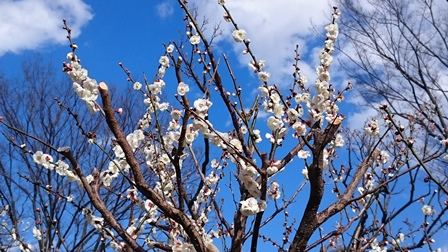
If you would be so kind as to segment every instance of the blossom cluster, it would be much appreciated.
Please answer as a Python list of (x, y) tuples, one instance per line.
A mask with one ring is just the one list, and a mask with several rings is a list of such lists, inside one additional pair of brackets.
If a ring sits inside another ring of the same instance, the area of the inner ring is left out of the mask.
[(95, 113), (99, 111), (99, 107), (96, 102), (99, 93), (97, 81), (88, 77), (88, 71), (80, 65), (80, 61), (77, 57), (74, 52), (69, 52), (66, 57), (69, 63), (64, 63), (63, 71), (66, 72), (73, 81), (73, 88), (77, 94), (79, 98), (85, 102), (89, 111)]
[[(342, 94), (334, 95), (329, 82), (330, 78), (329, 70), (333, 60), (334, 44), (339, 33), (337, 24), (334, 22), (326, 27), (327, 33), (324, 47), (319, 55), (320, 63), (316, 70), (317, 78), (314, 86), (316, 92), (314, 96), (303, 88), (298, 92), (293, 92), (292, 97), (284, 97), (277, 86), (269, 84), (271, 74), (265, 71), (266, 64), (265, 60), (253, 60), (249, 62), (249, 66), (257, 75), (262, 84), (258, 89), (263, 99), (263, 110), (268, 115), (267, 126), (270, 131), (264, 135), (273, 146), (281, 146), (290, 129), (293, 131), (292, 136), (298, 138), (305, 136), (310, 125), (304, 117), (306, 111), (313, 122), (323, 124), (325, 119), (330, 123), (343, 119), (339, 114), (339, 109), (336, 103), (342, 101)], [(260, 175), (256, 167), (240, 158), (229, 157), (230, 161), (240, 167), (238, 178), (252, 197), (240, 201), (240, 210), (244, 215), (255, 214), (264, 210), (264, 202), (256, 199), (261, 196), (261, 186), (257, 179)], [(344, 144), (344, 139), (339, 133), (331, 143), (330, 149), (323, 149), (324, 166), (328, 168), (330, 156), (334, 153), (334, 148), (341, 148)], [(250, 41), (245, 30), (235, 26), (232, 36), (233, 40), (238, 43), (244, 42), (247, 48), (243, 51), (243, 55), (250, 52), (249, 45)], [(265, 171), (270, 178), (283, 170), (284, 166), (279, 160), (273, 160)], [(268, 194), (269, 198), (275, 200), (280, 198), (280, 191), (277, 182), (272, 181)], [(298, 157), (305, 159), (312, 155), (308, 150), (303, 149), (298, 152)], [(297, 67), (296, 71), (299, 76), (299, 81), (302, 85), (307, 83), (307, 79)], [(254, 138), (258, 139), (257, 144), (262, 140), (254, 135), (261, 131), (253, 129), (249, 133)], [(302, 171), (303, 176), (308, 180), (308, 171), (306, 167)], [(227, 21), (231, 20), (230, 15), (226, 12), (223, 18)], [(295, 107), (288, 101), (292, 98), (296, 102)], [(230, 139), (238, 143), (238, 139)]]
[(73, 170), (70, 169), (68, 164), (64, 161), (60, 159), (55, 162), (54, 161), (52, 156), (48, 154), (46, 154), (41, 151), (36, 151), (33, 155), (33, 161), (37, 164), (42, 166), (50, 171), (55, 170), (58, 175), (62, 176), (67, 177), (70, 182), (75, 181), (79, 183), (77, 184), (80, 184), (80, 180)]

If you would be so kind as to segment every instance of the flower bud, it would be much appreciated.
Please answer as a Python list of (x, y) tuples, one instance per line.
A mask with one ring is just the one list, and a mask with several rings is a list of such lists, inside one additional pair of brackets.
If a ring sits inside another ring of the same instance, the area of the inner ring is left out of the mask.
[(122, 114), (123, 110), (122, 108), (119, 108), (115, 110), (115, 113), (120, 114)]

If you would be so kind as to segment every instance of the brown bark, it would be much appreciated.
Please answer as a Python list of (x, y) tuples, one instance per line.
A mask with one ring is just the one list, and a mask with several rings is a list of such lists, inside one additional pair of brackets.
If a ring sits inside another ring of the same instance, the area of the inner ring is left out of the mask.
[(146, 182), (143, 176), (138, 162), (134, 155), (132, 148), (129, 144), (115, 117), (114, 109), (113, 109), (107, 85), (102, 81), (99, 85), (99, 89), (102, 99), (106, 120), (118, 143), (122, 148), (126, 158), (126, 160), (129, 165), (134, 178), (136, 188), (147, 198), (157, 205), (166, 216), (174, 220), (181, 225), (189, 237), (197, 252), (207, 251), (201, 236), (190, 218), (184, 213), (178, 209), (170, 205), (153, 190)]
[(310, 193), (307, 205), (304, 212), (301, 222), (289, 249), (290, 252), (295, 251), (305, 251), (307, 243), (311, 236), (318, 227), (319, 226), (318, 217), (318, 210), (321, 203), (324, 191), (324, 181), (322, 175), (324, 167), (324, 148), (334, 137), (340, 124), (329, 124), (325, 130), (315, 129), (313, 133), (314, 135), (314, 144), (312, 149), (313, 155), (313, 161), (308, 169), (308, 173), (310, 184)]

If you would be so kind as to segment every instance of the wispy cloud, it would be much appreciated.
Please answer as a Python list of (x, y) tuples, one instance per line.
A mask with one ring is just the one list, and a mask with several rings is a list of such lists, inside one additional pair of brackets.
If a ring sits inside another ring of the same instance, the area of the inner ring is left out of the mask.
[[(448, 106), (447, 100), (445, 99), (448, 88), (448, 69), (443, 65), (447, 61), (431, 54), (442, 55), (447, 51), (440, 46), (444, 38), (435, 30), (445, 25), (444, 20), (437, 18), (444, 16), (448, 9), (448, 5), (443, 1), (435, 1), (430, 4), (426, 1), (410, 1), (402, 6), (400, 1), (382, 6), (374, 1), (358, 0), (349, 5), (364, 12), (357, 17), (364, 16), (368, 17), (373, 16), (377, 17), (371, 20), (367, 18), (369, 25), (362, 25), (368, 29), (364, 32), (358, 26), (341, 26), (342, 34), (347, 34), (357, 39), (346, 41), (348, 37), (341, 36), (341, 49), (344, 53), (339, 58), (348, 71), (340, 70), (357, 79), (359, 83), (352, 81), (355, 85), (355, 89), (349, 93), (363, 92), (362, 95), (347, 101), (354, 105), (352, 110), (356, 110), (349, 119), (350, 125), (355, 125), (364, 117), (375, 116), (375, 111), (371, 108), (364, 110), (363, 105), (369, 105), (362, 97), (367, 97), (376, 102), (370, 105), (378, 108), (379, 104), (389, 104), (392, 111), (411, 115), (420, 116), (420, 110), (428, 114), (432, 113), (429, 105), (434, 103), (428, 92), (437, 100), (437, 106), (441, 108)], [(346, 23), (350, 20), (354, 24), (363, 24), (357, 19), (352, 21), (347, 9)], [(384, 22), (391, 14), (397, 23)], [(438, 117), (430, 115), (432, 121), (438, 122)], [(381, 100), (384, 94), (388, 97), (388, 101)], [(425, 17), (435, 15), (433, 20)], [(344, 8), (341, 15), (344, 20)], [(355, 58), (356, 64), (350, 60)]]
[(162, 2), (164, 3), (157, 4), (155, 8), (156, 8), (157, 15), (162, 18), (168, 17), (172, 15), (174, 13), (174, 9), (171, 3), (166, 2)]
[(77, 37), (81, 33), (81, 28), (87, 24), (93, 17), (91, 9), (88, 5), (81, 0), (73, 0), (69, 1), (61, 0), (25, 0), (19, 1), (7, 0), (0, 2), (0, 57), (8, 52), (19, 53), (24, 50), (32, 50), (43, 47), (47, 45), (60, 44), (66, 41), (65, 36), (65, 32), (62, 28), (62, 19), (66, 18), (70, 26), (73, 30), (73, 37)]
[(344, 113), (347, 117), (347, 125), (352, 129), (360, 129), (364, 128), (366, 122), (374, 118), (378, 118), (378, 112), (377, 108), (379, 107), (380, 103), (376, 104), (367, 104), (364, 98), (354, 92), (347, 97)]

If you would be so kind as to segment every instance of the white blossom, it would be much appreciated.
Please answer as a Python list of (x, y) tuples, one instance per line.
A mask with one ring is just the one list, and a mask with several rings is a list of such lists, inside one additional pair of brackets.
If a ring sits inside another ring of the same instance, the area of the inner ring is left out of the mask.
[(434, 214), (434, 212), (431, 206), (427, 205), (424, 205), (421, 210), (422, 210), (423, 214), (426, 215), (430, 215)]
[(259, 72), (258, 75), (259, 80), (263, 82), (267, 82), (268, 81), (270, 77), (270, 73), (262, 71), (263, 72)]
[(230, 145), (234, 148), (231, 148), (229, 149), (230, 153), (234, 153), (234, 149), (238, 152), (242, 152), (243, 148), (242, 150), (242, 145), (240, 141), (239, 140), (234, 138), (230, 141)]
[(272, 175), (278, 172), (278, 167), (276, 165), (272, 165), (270, 166), (266, 169), (266, 173), (269, 175)]
[(336, 40), (337, 37), (339, 33), (339, 31), (337, 23), (333, 23), (326, 26), (325, 28), (327, 31), (327, 38), (331, 39), (332, 40)]
[(321, 65), (319, 65), (316, 70), (317, 76), (318, 74), (318, 79), (323, 82), (329, 82), (330, 80), (330, 74), (327, 68)]
[(182, 111), (177, 109), (173, 109), (170, 114), (172, 115), (170, 116), (174, 119), (172, 120), (178, 120), (180, 119), (182, 115)]
[(300, 150), (297, 155), (300, 159), (301, 158), (305, 159), (311, 156), (310, 152), (305, 150)]
[(252, 131), (255, 137), (255, 143), (258, 143), (262, 141), (262, 139), (260, 135), (260, 130), (255, 129), (255, 130)]
[(267, 206), (267, 202), (264, 200), (258, 200), (259, 213), (260, 212), (266, 211), (265, 210)]
[(190, 42), (192, 45), (196, 45), (200, 43), (201, 40), (199, 35), (196, 34), (196, 35), (191, 36), (190, 38)]
[(220, 168), (220, 163), (215, 159), (214, 158), (211, 162), (211, 167), (216, 169), (220, 169), (221, 167)]
[(175, 45), (171, 44), (166, 48), (166, 53), (168, 53), (168, 54), (173, 52), (174, 50), (174, 46)]
[(267, 195), (270, 199), (275, 200), (279, 199), (281, 195), (281, 192), (279, 188), (279, 184), (275, 181), (272, 181), (269, 189), (267, 193)]
[(23, 252), (31, 252), (31, 246), (28, 244), (26, 244), (22, 242), (20, 242), (19, 249)]
[(267, 97), (269, 96), (269, 92), (268, 88), (267, 88), (264, 86), (260, 86), (258, 89), (262, 94), (263, 97)]
[(247, 216), (256, 214), (260, 211), (259, 206), (257, 200), (253, 197), (251, 197), (247, 199), (240, 202), (241, 208), (240, 206), (240, 211), (243, 215)]
[(270, 97), (270, 101), (276, 105), (280, 103), (281, 99), (280, 95), (276, 92), (275, 92), (273, 93), (272, 93)]
[(286, 113), (290, 121), (296, 121), (302, 114), (297, 111), (297, 110), (293, 108), (289, 108)]
[(40, 230), (35, 226), (34, 226), (32, 231), (33, 235), (37, 240), (41, 240), (42, 238), (42, 234)]
[(170, 121), (167, 130), (176, 130), (180, 129), (180, 125), (181, 126), (178, 120), (174, 120), (174, 119)]
[(308, 170), (306, 167), (302, 169), (302, 174), (306, 180), (309, 180), (308, 174)]
[[(332, 64), (333, 60), (333, 58), (330, 53), (329, 53), (325, 51), (323, 51), (319, 56), (321, 65), (328, 67)], [(328, 79), (330, 78), (325, 78)]]
[(334, 141), (333, 142), (334, 147), (339, 148), (340, 148), (344, 146), (344, 142), (345, 142), (342, 135), (341, 134), (337, 134), (335, 137)]
[(277, 118), (273, 116), (270, 116), (268, 119), (268, 127), (272, 130), (274, 131), (278, 129), (283, 126), (283, 124), (282, 120)]
[(122, 252), (123, 251), (123, 247), (122, 245), (118, 243), (113, 240), (110, 243), (111, 248), (118, 252)]
[(159, 64), (165, 67), (169, 67), (169, 58), (166, 56), (161, 56), (159, 60)]
[(246, 31), (241, 29), (237, 30), (235, 30), (232, 32), (232, 36), (235, 42), (243, 42), (245, 40), (246, 36)]
[(214, 172), (216, 171), (212, 171), (205, 179), (205, 181), (204, 181), (206, 185), (211, 186), (215, 184), (219, 181), (219, 175)]
[(140, 90), (142, 86), (143, 85), (139, 82), (135, 82), (133, 85), (133, 89), (136, 90)]
[(296, 135), (299, 136), (304, 136), (306, 133), (306, 124), (302, 123), (298, 121), (296, 122), (291, 126), (294, 130)]
[(392, 245), (397, 246), (405, 240), (405, 236), (404, 234), (400, 232), (401, 233), (399, 233), (397, 238), (392, 239)]
[(182, 96), (184, 96), (189, 90), (189, 86), (183, 82), (180, 82), (178, 85), (177, 90), (178, 94)]
[(376, 237), (371, 243), (372, 252), (387, 252), (387, 248), (383, 247), (383, 248), (379, 246), (379, 242), (378, 244)]
[(38, 151), (33, 154), (33, 160), (35, 163), (40, 165), (50, 170), (52, 170), (54, 169), (53, 160), (52, 156), (45, 154), (41, 151)]
[(386, 164), (388, 162), (390, 158), (389, 154), (385, 151), (381, 151), (379, 157), (378, 155), (377, 160), (379, 163)]
[(281, 137), (277, 137), (280, 135), (278, 134), (275, 136), (271, 135), (273, 134), (267, 133), (266, 132), (265, 137), (272, 143), (276, 143), (274, 144), (280, 145), (283, 140)]
[(5, 205), (4, 208), (3, 206), (0, 212), (0, 217), (2, 217), (6, 215), (9, 211), (9, 207), (10, 209), (9, 205)]
[(157, 75), (161, 78), (163, 78), (166, 72), (166, 67), (164, 66), (160, 66), (158, 70), (158, 71)]
[(367, 134), (371, 136), (379, 136), (380, 132), (379, 131), (379, 124), (378, 120), (374, 119), (368, 123), (364, 129)]
[(247, 126), (243, 125), (241, 126), (239, 131), (244, 135), (247, 134), (248, 131)]
[(198, 113), (201, 113), (206, 114), (206, 113), (210, 107), (211, 107), (213, 103), (210, 101), (206, 99), (198, 99), (194, 101), (194, 107)]

